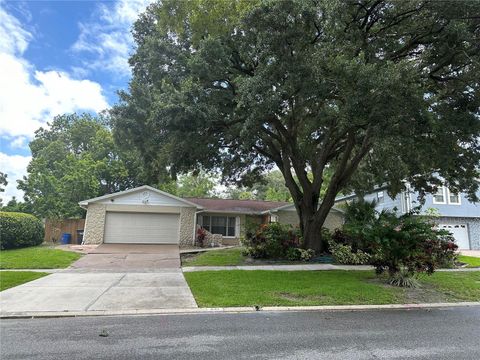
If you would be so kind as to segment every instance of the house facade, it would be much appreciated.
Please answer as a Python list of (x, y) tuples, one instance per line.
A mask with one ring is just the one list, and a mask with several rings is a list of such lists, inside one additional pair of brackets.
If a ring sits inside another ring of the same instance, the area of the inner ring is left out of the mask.
[[(394, 198), (389, 197), (385, 188), (378, 188), (373, 192), (364, 196), (365, 200), (370, 202), (376, 200), (376, 210), (380, 211), (384, 210), (395, 211), (400, 215), (409, 212), (415, 208), (420, 206), (420, 215), (425, 214), (429, 214), (434, 215), (439, 228), (445, 229), (451, 232), (455, 238), (455, 240), (460, 249), (480, 250), (480, 203), (474, 203), (468, 200), (464, 193), (453, 193), (446, 187), (442, 185), (435, 194), (427, 194), (422, 205), (418, 192), (412, 191), (403, 191)], [(357, 195), (350, 195), (337, 198), (336, 203), (338, 207), (342, 203), (355, 199)], [(478, 195), (480, 198), (480, 191)]]
[[(78, 204), (87, 210), (84, 233), (84, 244), (118, 243), (151, 244), (178, 244), (185, 247), (194, 245), (198, 228), (203, 228), (206, 233), (207, 245), (230, 245), (239, 244), (249, 225), (274, 222), (297, 225), (299, 220), (293, 204), (285, 202), (278, 202), (247, 200), (186, 198), (180, 198), (149, 186), (143, 186), (136, 188), (83, 201)], [(333, 208), (327, 219), (325, 226), (332, 230), (340, 226), (343, 222), (343, 216), (341, 211)]]

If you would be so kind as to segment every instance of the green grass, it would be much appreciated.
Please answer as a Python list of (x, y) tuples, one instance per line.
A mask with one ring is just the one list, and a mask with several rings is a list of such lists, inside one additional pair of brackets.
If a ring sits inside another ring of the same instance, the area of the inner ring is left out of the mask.
[(43, 269), (64, 268), (69, 266), (74, 261), (80, 258), (80, 254), (72, 252), (49, 248), (45, 246), (36, 246), (27, 248), (8, 250), (4, 250), (0, 251), (0, 269)]
[(184, 256), (182, 259), (182, 265), (187, 266), (229, 266), (240, 265), (244, 262), (244, 258), (245, 258), (242, 254), (243, 248), (229, 248), (231, 249), (213, 250), (196, 254), (192, 256)]
[(197, 301), (200, 306), (248, 306), (259, 305), (263, 306), (292, 305), (321, 305), (344, 304), (382, 304), (398, 302), (402, 295), (402, 289), (389, 289), (368, 281), (374, 279), (374, 273), (363, 271), (249, 271), (234, 270), (236, 271), (222, 271), (188, 272), (184, 274)]
[(480, 271), (473, 271), (471, 272), (438, 272), (430, 276), (423, 278), (422, 281), (427, 284), (433, 285), (436, 290), (442, 293), (445, 297), (447, 301), (480, 301)]
[(30, 281), (35, 280), (49, 274), (40, 272), (9, 271), (0, 271), (0, 291), (6, 290), (6, 289), (17, 286)]
[[(426, 302), (439, 299), (448, 299), (452, 301), (478, 301), (480, 297), (480, 272), (464, 272), (437, 273), (421, 282), (426, 291), (419, 289), (411, 290), (387, 285), (377, 278), (373, 272), (367, 271), (252, 271), (233, 270), (235, 271), (214, 271), (188, 272), (184, 274), (199, 306), (204, 307), (259, 306), (341, 305), (352, 304), (380, 304)], [(424, 296), (425, 291), (430, 298)]]
[(460, 255), (458, 257), (458, 261), (468, 264), (467, 267), (470, 268), (476, 267), (480, 267), (480, 258), (476, 257)]

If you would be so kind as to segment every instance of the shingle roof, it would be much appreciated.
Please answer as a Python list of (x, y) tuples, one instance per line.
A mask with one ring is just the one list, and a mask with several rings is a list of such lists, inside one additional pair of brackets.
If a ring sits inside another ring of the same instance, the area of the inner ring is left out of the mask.
[(239, 213), (257, 213), (277, 208), (291, 203), (287, 202), (270, 201), (248, 200), (219, 199), (207, 198), (192, 198), (190, 197), (185, 199), (200, 206), (204, 208), (204, 211), (238, 212)]

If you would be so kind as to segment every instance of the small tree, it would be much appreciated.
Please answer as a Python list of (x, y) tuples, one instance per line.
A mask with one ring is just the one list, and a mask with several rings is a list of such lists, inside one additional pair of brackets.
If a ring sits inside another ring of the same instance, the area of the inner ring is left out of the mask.
[(388, 272), (388, 283), (399, 286), (416, 286), (415, 279), (419, 273), (431, 274), (440, 266), (448, 262), (452, 263), (455, 258), (455, 251), (458, 247), (454, 242), (453, 236), (447, 230), (436, 229), (435, 223), (428, 218), (408, 214), (397, 218), (393, 213), (381, 212), (377, 224), (370, 229), (367, 241), (373, 254), (372, 263), (375, 267), (378, 274)]

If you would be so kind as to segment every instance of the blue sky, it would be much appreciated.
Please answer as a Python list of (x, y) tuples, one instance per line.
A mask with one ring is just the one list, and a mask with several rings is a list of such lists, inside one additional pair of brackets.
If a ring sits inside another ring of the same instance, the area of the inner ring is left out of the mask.
[(8, 174), (9, 185), (2, 196), (5, 203), (13, 196), (22, 197), (22, 193), (16, 189), (16, 180), (25, 175), (30, 156), (28, 142), (34, 137), (34, 131), (48, 122), (57, 114), (76, 112), (97, 112), (107, 108), (117, 101), (116, 91), (126, 88), (130, 77), (128, 58), (133, 46), (130, 30), (134, 21), (151, 1), (143, 0), (89, 1), (0, 1), (0, 170)]

